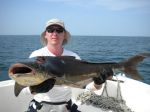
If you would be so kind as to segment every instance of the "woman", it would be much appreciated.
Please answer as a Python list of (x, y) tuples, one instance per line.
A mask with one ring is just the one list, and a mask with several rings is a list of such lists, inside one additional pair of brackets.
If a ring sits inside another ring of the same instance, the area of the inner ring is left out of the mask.
[[(77, 59), (80, 59), (80, 57), (75, 53), (71, 51), (65, 49), (63, 46), (64, 45), (67, 43), (69, 38), (70, 38), (70, 34), (66, 29), (63, 21), (62, 21), (58, 19), (50, 19), (46, 24), (44, 32), (41, 35), (41, 41), (44, 46), (44, 47), (34, 51), (31, 53), (30, 58), (40, 56), (63, 56), (67, 55), (69, 56), (73, 56)], [(71, 90), (70, 88), (66, 86), (62, 86), (54, 85), (55, 86), (48, 91), (44, 93), (36, 93), (36, 86), (34, 87), (30, 87), (30, 90), (34, 92), (31, 93), (34, 94), (34, 100), (31, 102), (28, 110), (29, 112), (33, 112), (39, 110), (45, 112), (70, 112), (71, 108)], [(45, 104), (42, 108), (39, 106), (41, 108), (37, 109), (38, 104), (43, 101), (46, 102), (50, 102), (49, 104)], [(66, 108), (66, 103), (62, 103), (65, 102), (66, 102), (69, 104)], [(47, 81), (47, 84), (49, 84), (49, 81)], [(71, 111), (74, 112), (78, 112), (76, 111)], [(49, 85), (53, 85), (53, 82), (52, 84)], [(77, 108), (76, 106), (73, 107)], [(44, 83), (43, 84), (44, 86)]]

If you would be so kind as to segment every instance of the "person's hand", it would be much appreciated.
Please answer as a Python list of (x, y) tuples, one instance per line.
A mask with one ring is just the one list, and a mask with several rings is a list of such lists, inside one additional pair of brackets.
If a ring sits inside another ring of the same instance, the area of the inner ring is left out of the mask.
[(94, 77), (93, 80), (96, 85), (100, 85), (106, 81), (107, 79), (112, 78), (113, 74), (113, 72), (112, 68), (108, 67), (104, 67), (106, 68), (103, 68), (101, 72), (100, 72), (98, 77)]

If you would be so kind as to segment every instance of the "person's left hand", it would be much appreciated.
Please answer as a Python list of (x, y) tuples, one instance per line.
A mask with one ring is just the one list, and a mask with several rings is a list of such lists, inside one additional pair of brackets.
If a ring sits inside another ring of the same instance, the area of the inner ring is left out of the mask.
[(95, 84), (99, 85), (103, 83), (109, 78), (113, 76), (113, 72), (112, 68), (108, 67), (106, 67), (102, 69), (102, 73), (101, 71), (98, 77), (94, 77), (93, 80)]

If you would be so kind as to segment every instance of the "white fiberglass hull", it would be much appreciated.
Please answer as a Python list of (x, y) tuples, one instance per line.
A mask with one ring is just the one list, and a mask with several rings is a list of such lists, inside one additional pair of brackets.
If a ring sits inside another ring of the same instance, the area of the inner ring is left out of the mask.
[[(150, 90), (150, 85), (144, 83), (131, 79), (122, 76), (118, 76), (118, 79), (124, 81), (124, 83), (120, 83), (121, 91), (123, 99), (126, 101), (126, 104), (132, 111), (137, 112), (150, 112)], [(32, 95), (26, 95), (21, 93), (18, 97), (15, 97), (14, 94), (14, 82), (13, 80), (9, 80), (7, 81), (1, 81), (0, 84), (0, 112), (23, 112), (27, 110), (29, 102), (31, 101), (32, 97)], [(107, 89), (109, 96), (116, 97), (117, 95), (117, 82), (113, 81), (107, 81)], [(100, 108), (92, 107), (94, 106), (83, 104), (85, 105), (79, 105), (79, 109), (83, 112), (103, 112)], [(73, 92), (72, 99), (75, 103), (76, 101), (76, 99), (79, 94), (85, 91), (84, 89), (72, 88), (72, 94)], [(98, 94), (101, 94), (103, 89), (102, 87), (102, 89), (97, 91)]]

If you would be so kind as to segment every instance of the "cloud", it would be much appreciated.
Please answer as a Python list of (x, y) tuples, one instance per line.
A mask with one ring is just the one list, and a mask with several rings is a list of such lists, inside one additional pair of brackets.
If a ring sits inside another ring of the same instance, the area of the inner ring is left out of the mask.
[(49, 2), (62, 3), (64, 4), (77, 6), (84, 7), (100, 7), (110, 10), (125, 10), (133, 8), (143, 8), (150, 7), (150, 0), (43, 0)]

